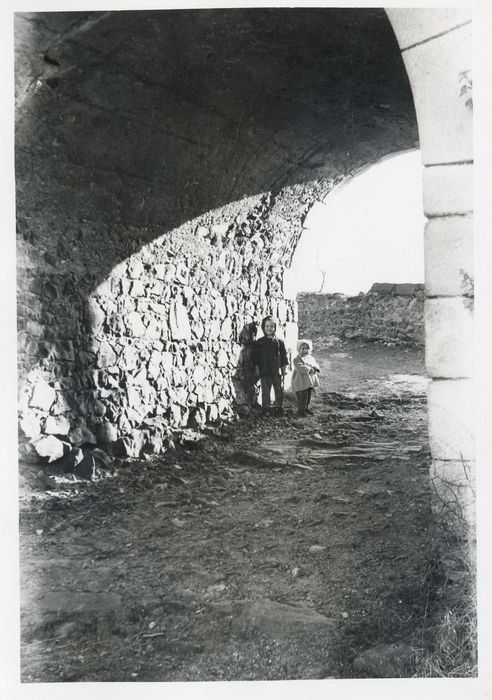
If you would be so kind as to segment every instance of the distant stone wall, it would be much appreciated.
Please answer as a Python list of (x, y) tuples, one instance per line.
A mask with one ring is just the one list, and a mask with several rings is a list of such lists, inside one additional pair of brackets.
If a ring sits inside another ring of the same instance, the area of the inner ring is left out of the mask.
[(417, 284), (374, 284), (368, 293), (352, 297), (336, 294), (301, 293), (298, 298), (299, 337), (319, 338), (332, 336), (341, 340), (355, 340), (424, 346), (424, 286)]

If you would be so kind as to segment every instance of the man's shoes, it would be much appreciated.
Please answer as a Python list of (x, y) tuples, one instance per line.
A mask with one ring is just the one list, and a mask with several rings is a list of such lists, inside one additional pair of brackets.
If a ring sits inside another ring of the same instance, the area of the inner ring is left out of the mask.
[(275, 415), (277, 416), (281, 416), (285, 415), (285, 411), (284, 411), (283, 407), (276, 407), (275, 410)]

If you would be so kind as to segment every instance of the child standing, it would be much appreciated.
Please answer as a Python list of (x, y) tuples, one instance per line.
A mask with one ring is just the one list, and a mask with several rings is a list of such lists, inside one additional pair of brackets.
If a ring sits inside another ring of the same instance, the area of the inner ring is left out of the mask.
[(311, 355), (312, 343), (308, 340), (300, 340), (297, 344), (297, 348), (298, 354), (293, 362), (294, 368), (291, 384), (292, 390), (296, 393), (298, 408), (298, 416), (302, 417), (307, 414), (312, 415), (312, 411), (309, 408), (312, 393), (315, 388), (319, 386), (318, 374), (320, 370), (319, 366)]
[(287, 354), (284, 342), (276, 337), (276, 323), (270, 315), (263, 319), (261, 326), (264, 336), (256, 341), (254, 353), (254, 363), (258, 370), (261, 382), (261, 390), (262, 406), (264, 414), (269, 413), (271, 389), (273, 385), (275, 398), (275, 413), (280, 416), (283, 412), (283, 383), (288, 364)]

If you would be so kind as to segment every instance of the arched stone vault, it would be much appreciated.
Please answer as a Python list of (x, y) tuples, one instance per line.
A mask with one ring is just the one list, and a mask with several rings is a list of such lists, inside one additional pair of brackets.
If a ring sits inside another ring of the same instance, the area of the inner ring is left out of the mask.
[[(409, 72), (424, 140), (424, 162), (432, 136), (424, 111), (426, 77), (416, 77), (411, 44), (421, 41), (431, 16), (420, 25), (392, 10), (389, 14), (404, 55), (383, 9), (280, 9), (21, 14), (16, 16), (17, 104), (16, 160), (18, 243), (20, 412), (23, 432), (32, 445), (44, 434), (59, 435), (74, 445), (90, 438), (89, 429), (103, 442), (123, 437), (129, 453), (161, 449), (167, 428), (226, 415), (230, 409), (238, 335), (243, 323), (272, 310), (285, 326), (295, 323), (295, 306), (283, 297), (282, 280), (310, 206), (350, 174), (388, 154), (415, 147), (418, 139)], [(446, 177), (448, 157), (435, 161), (436, 149), (426, 169), (426, 215), (443, 214), (430, 221), (427, 239), (428, 258), (443, 232), (441, 219), (447, 216), (446, 202), (438, 201), (447, 190), (436, 187), (436, 200), (431, 195), (436, 178)], [(458, 313), (455, 301), (437, 299), (428, 305), (428, 321)], [(436, 272), (431, 284), (457, 284), (455, 272)], [(428, 362), (432, 368), (440, 346), (438, 340), (428, 339)], [(448, 29), (454, 26), (450, 11), (444, 11)], [(458, 265), (449, 252), (452, 271)], [(416, 36), (404, 34), (413, 25)], [(461, 227), (453, 233), (461, 241)], [(461, 287), (449, 297), (461, 296)]]
[[(353, 171), (391, 152), (416, 146), (417, 132), (411, 92), (393, 32), (383, 10), (292, 10), (282, 9), (19, 15), (17, 19), (17, 194), (19, 238), (19, 303), (22, 424), (32, 441), (42, 433), (69, 429), (70, 441), (83, 441), (82, 427), (95, 431), (102, 440), (131, 435), (132, 454), (141, 449), (142, 421), (182, 426), (194, 417), (199, 422), (229, 413), (231, 401), (231, 382), (242, 324), (271, 310), (284, 324), (296, 321), (293, 304), (283, 299), (282, 276), (302, 229), (302, 222), (312, 203)], [(150, 447), (160, 449), (160, 438), (153, 436)], [(42, 382), (33, 399), (33, 385)]]

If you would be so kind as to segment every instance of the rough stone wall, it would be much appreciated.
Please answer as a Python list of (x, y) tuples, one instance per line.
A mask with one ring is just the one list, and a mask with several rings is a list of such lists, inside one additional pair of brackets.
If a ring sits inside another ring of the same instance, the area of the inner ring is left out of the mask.
[[(260, 320), (267, 312), (277, 318), (281, 337), (295, 324), (295, 304), (283, 297), (282, 282), (284, 268), (302, 231), (302, 223), (314, 199), (323, 197), (333, 183), (326, 181), (312, 186), (287, 188), (275, 197), (269, 193), (246, 199), (200, 217), (148, 243), (114, 267), (102, 283), (86, 270), (82, 258), (80, 267), (66, 269), (46, 252), (41, 275), (37, 264), (35, 278), (29, 265), (19, 267), (19, 323), (20, 405), (23, 455), (58, 457), (75, 445), (91, 442), (105, 444), (118, 442), (128, 456), (165, 450), (173, 431), (185, 427), (201, 427), (207, 422), (230, 417), (234, 400), (234, 379), (240, 347), (239, 334), (246, 323)], [(33, 246), (22, 242), (22, 260), (29, 260), (36, 256)], [(62, 332), (61, 338), (51, 332)]]
[(343, 340), (355, 340), (424, 346), (424, 286), (416, 284), (374, 284), (369, 293), (351, 297), (339, 294), (300, 293), (298, 299), (299, 335), (313, 338), (334, 337)]

